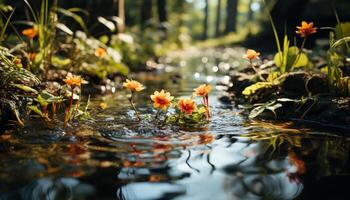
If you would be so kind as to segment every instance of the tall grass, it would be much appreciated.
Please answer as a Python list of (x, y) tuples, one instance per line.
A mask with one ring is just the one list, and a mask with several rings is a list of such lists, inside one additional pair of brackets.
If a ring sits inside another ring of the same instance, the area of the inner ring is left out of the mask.
[(48, 69), (51, 63), (51, 59), (53, 51), (53, 44), (55, 36), (57, 23), (57, 15), (54, 11), (56, 10), (57, 4), (56, 0), (52, 1), (51, 5), (49, 5), (49, 0), (42, 0), (39, 14), (35, 11), (31, 5), (27, 0), (24, 0), (31, 13), (34, 20), (34, 25), (38, 29), (39, 37), (38, 35), (39, 49), (39, 55), (43, 58), (41, 63), (40, 68), (44, 70), (44, 71)]
[(39, 79), (33, 74), (27, 70), (17, 66), (13, 61), (16, 57), (10, 54), (8, 49), (0, 47), (0, 117), (9, 118), (10, 113), (14, 115), (20, 125), (23, 125), (23, 122), (20, 117), (20, 113), (21, 107), (27, 103), (30, 94), (37, 93), (37, 91), (30, 87), (39, 83)]
[[(11, 19), (13, 15), (14, 11), (15, 10), (10, 7), (0, 5), (0, 46), (5, 39), (5, 34), (8, 27)], [(4, 11), (11, 11), (10, 15), (8, 16), (5, 15)]]

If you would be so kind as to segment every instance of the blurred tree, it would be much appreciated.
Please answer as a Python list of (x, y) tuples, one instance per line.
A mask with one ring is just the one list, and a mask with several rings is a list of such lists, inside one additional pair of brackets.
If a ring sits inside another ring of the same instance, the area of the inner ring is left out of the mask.
[(227, 5), (226, 22), (225, 33), (235, 32), (236, 30), (237, 21), (238, 9), (238, 0), (227, 0)]
[(254, 13), (252, 8), (253, 2), (255, 0), (249, 0), (248, 9), (249, 9), (248, 14), (248, 20), (249, 22), (253, 20), (253, 15)]
[(120, 22), (118, 24), (118, 31), (119, 33), (123, 33), (125, 30), (125, 1), (123, 0), (117, 0), (118, 2), (118, 16), (120, 20)]
[(217, 14), (216, 19), (215, 34), (215, 37), (219, 37), (221, 33), (220, 32), (221, 12), (221, 8), (222, 0), (218, 0), (217, 7), (217, 12), (216, 10)]
[(142, 0), (141, 11), (141, 29), (144, 29), (151, 20), (152, 18), (152, 11), (153, 5), (152, 7), (153, 1), (151, 0)]
[(159, 22), (162, 23), (167, 21), (167, 13), (166, 4), (166, 0), (158, 0), (157, 2), (158, 6), (157, 4), (158, 8), (158, 12)]
[[(301, 20), (305, 20), (307, 19), (303, 19), (304, 12), (306, 7), (310, 1), (311, 0), (293, 0), (289, 1), (277, 0), (267, 0), (267, 5), (272, 4), (274, 5), (271, 10), (271, 16), (273, 17), (276, 27), (277, 28), (279, 33), (285, 33), (285, 29), (286, 25), (287, 27), (291, 25), (294, 27), (300, 24)], [(290, 30), (288, 28), (288, 30), (291, 34), (295, 32), (294, 28)]]
[(208, 29), (209, 13), (209, 0), (205, 0), (204, 15), (203, 33), (203, 40), (207, 39), (208, 37)]

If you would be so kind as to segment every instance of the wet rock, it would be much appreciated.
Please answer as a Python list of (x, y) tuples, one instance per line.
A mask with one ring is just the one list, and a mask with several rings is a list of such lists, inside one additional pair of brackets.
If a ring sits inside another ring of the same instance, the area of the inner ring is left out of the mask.
[(290, 95), (295, 96), (302, 96), (307, 94), (307, 91), (305, 86), (308, 75), (305, 73), (293, 73), (289, 75), (288, 75), (282, 85), (282, 90)]
[(45, 90), (49, 93), (57, 96), (60, 94), (60, 91), (62, 87), (61, 87), (60, 83), (56, 82), (44, 82), (40, 85), (41, 89)]
[(312, 76), (307, 82), (306, 86), (308, 91), (313, 94), (320, 94), (328, 92), (328, 88), (327, 81), (326, 79), (319, 76)]
[(54, 69), (56, 70), (48, 70), (46, 74), (45, 80), (48, 81), (53, 81), (60, 82), (67, 76), (68, 72), (65, 70), (60, 70)]

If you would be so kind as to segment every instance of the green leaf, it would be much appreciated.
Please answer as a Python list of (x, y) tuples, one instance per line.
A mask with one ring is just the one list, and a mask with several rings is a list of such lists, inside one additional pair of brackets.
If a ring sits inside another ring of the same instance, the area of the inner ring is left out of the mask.
[(276, 100), (272, 100), (274, 101), (270, 101), (264, 104), (254, 104), (255, 108), (251, 110), (250, 115), (249, 113), (249, 118), (251, 119), (255, 118), (260, 115), (266, 110), (268, 110), (272, 112), (276, 117), (276, 112), (275, 112), (277, 109), (282, 107), (282, 104), (276, 102)]
[(107, 44), (109, 40), (109, 37), (106, 35), (102, 35), (99, 39), (100, 42), (104, 44)]
[(255, 118), (261, 114), (265, 111), (265, 106), (259, 106), (257, 107), (256, 107), (252, 110), (251, 111), (249, 115), (250, 120), (251, 119)]
[[(304, 67), (308, 65), (309, 60), (306, 54), (304, 53), (300, 53), (299, 55), (299, 51), (298, 47), (294, 46), (293, 46), (288, 49), (287, 53), (285, 52), (286, 51), (277, 53), (274, 58), (274, 61), (277, 67), (279, 67), (282, 73), (289, 72), (291, 71), (293, 67)], [(282, 61), (281, 62), (281, 58), (282, 56), (284, 60)]]
[(73, 35), (74, 34), (73, 31), (64, 24), (60, 23), (57, 23), (56, 26), (57, 28), (66, 33), (69, 35)]
[(46, 114), (45, 116), (42, 112), (37, 106), (31, 105), (32, 106), (28, 106), (28, 108), (31, 112), (32, 111), (40, 116), (44, 118), (46, 118)]
[(297, 103), (301, 101), (299, 100), (298, 100), (287, 98), (280, 98), (276, 100), (279, 102), (293, 102)]
[[(294, 67), (298, 68), (299, 67), (304, 67), (308, 65), (309, 60), (306, 54), (302, 52), (298, 56), (299, 51), (298, 47), (294, 46), (292, 47), (290, 47), (289, 52), (293, 55), (289, 55), (288, 62), (289, 63), (291, 63), (291, 66)], [(299, 58), (298, 59), (298, 60), (295, 59)]]
[(67, 58), (62, 58), (58, 56), (53, 56), (52, 59), (52, 64), (57, 67), (62, 68), (70, 64), (71, 64), (71, 60)]
[(277, 115), (275, 111), (276, 109), (277, 111), (277, 109), (282, 107), (282, 104), (278, 103), (275, 104), (270, 106), (265, 107), (267, 108), (265, 109), (272, 111), (277, 118)]
[(345, 22), (343, 23), (338, 23), (336, 27), (335, 34), (336, 34), (336, 38), (339, 39), (346, 37), (349, 37), (350, 35), (350, 22)]
[(343, 38), (339, 40), (338, 40), (335, 42), (334, 43), (331, 47), (331, 49), (333, 49), (345, 44), (348, 42), (350, 42), (350, 37), (346, 37), (344, 38)]
[(38, 92), (38, 91), (28, 86), (27, 86), (20, 84), (10, 84), (11, 86), (16, 87), (26, 92), (29, 92), (37, 94)]
[(248, 96), (254, 95), (257, 91), (264, 89), (268, 89), (273, 87), (275, 85), (271, 82), (258, 82), (250, 86), (246, 87), (242, 93), (243, 95)]
[(70, 17), (76, 21), (81, 27), (84, 31), (86, 33), (88, 33), (88, 30), (84, 21), (82, 17), (77, 14), (74, 13), (75, 10), (69, 9), (69, 10), (61, 8), (57, 8), (57, 11), (62, 14), (66, 16)]
[(111, 31), (114, 32), (116, 30), (116, 26), (113, 22), (108, 20), (105, 18), (100, 16), (99, 18), (98, 16), (98, 21), (105, 26)]

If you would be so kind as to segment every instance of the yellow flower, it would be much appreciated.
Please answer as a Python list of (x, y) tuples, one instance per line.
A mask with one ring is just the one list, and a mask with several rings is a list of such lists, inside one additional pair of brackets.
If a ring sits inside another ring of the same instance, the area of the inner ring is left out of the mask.
[(153, 103), (154, 108), (157, 108), (165, 110), (171, 105), (171, 101), (175, 98), (168, 92), (163, 91), (165, 90), (161, 90), (161, 92), (155, 91), (153, 95), (150, 96)]
[(35, 26), (33, 27), (28, 29), (24, 29), (22, 32), (23, 35), (30, 39), (31, 39), (35, 38), (38, 34), (38, 30)]
[(100, 109), (104, 110), (105, 109), (108, 107), (107, 103), (103, 102), (99, 104)]
[(133, 92), (139, 92), (145, 89), (145, 88), (140, 82), (132, 80), (127, 79), (126, 82), (123, 83), (123, 87), (124, 87), (128, 89)]
[(195, 92), (194, 93), (196, 96), (207, 97), (211, 90), (212, 90), (212, 86), (210, 85), (202, 84), (204, 85), (200, 85), (198, 88), (194, 89)]
[(301, 37), (306, 37), (317, 32), (317, 28), (316, 27), (312, 27), (314, 26), (313, 22), (308, 23), (305, 21), (303, 21), (301, 25), (302, 26), (297, 26), (298, 31), (297, 29), (296, 33), (299, 34), (300, 34)]
[(245, 58), (251, 61), (257, 59), (259, 59), (260, 53), (254, 50), (250, 49), (248, 49), (244, 57)]
[(14, 58), (13, 63), (17, 66), (22, 66), (22, 62), (21, 59), (17, 58)]
[(95, 56), (102, 58), (106, 56), (107, 54), (106, 50), (103, 48), (97, 48), (95, 51)]
[(195, 102), (190, 98), (184, 99), (186, 98), (181, 98), (179, 101), (178, 105), (182, 113), (189, 114), (191, 115), (197, 108), (197, 106)]
[(80, 76), (69, 75), (66, 77), (67, 78), (63, 80), (66, 84), (72, 87), (79, 86), (80, 86), (83, 80), (82, 79)]

